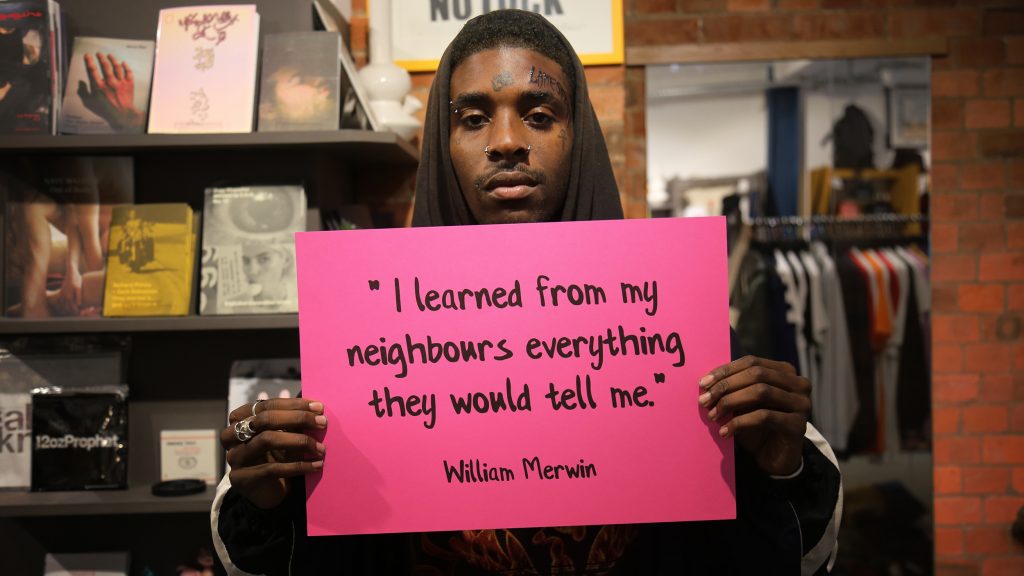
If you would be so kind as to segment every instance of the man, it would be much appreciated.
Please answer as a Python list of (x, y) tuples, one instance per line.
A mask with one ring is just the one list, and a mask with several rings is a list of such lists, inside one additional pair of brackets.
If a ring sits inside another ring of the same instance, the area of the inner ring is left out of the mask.
[[(301, 432), (327, 426), (322, 403), (305, 399), (277, 399), (236, 408), (229, 419), (240, 428), (226, 428), (221, 435), (232, 470), (219, 489), (212, 516), (219, 552), (228, 568), (260, 573), (375, 574), (824, 574), (834, 552), (841, 490), (839, 473), (827, 444), (808, 423), (810, 385), (787, 364), (748, 357), (723, 366), (702, 378), (700, 401), (713, 421), (722, 423), (719, 434), (737, 439), (737, 521), (500, 530), (466, 530), (461, 532), (320, 538), (305, 537), (303, 475), (321, 469), (327, 448)], [(603, 138), (588, 96), (582, 67), (565, 38), (537, 14), (504, 9), (469, 21), (443, 56), (430, 96), (417, 187), (414, 225), (449, 225), (622, 218), (622, 212)]]

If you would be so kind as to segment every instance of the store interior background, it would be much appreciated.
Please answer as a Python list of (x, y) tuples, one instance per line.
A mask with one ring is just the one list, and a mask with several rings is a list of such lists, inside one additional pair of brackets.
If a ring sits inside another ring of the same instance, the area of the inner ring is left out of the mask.
[[(930, 61), (931, 131), (929, 176), (932, 265), (932, 367), (933, 460), (931, 475), (936, 575), (1010, 576), (1024, 573), (1024, 547), (1011, 537), (1011, 526), (1024, 501), (1024, 342), (1021, 325), (1024, 314), (1024, 4), (1017, 0), (625, 0), (626, 65), (588, 68), (589, 89), (604, 130), (627, 216), (640, 217), (647, 215), (648, 169), (645, 66), (796, 59), (876, 58), (922, 56)], [(365, 0), (352, 0), (354, 31), (367, 29)], [(425, 102), (433, 74), (413, 74), (414, 93)], [(353, 35), (356, 56), (365, 58), (365, 41)]]

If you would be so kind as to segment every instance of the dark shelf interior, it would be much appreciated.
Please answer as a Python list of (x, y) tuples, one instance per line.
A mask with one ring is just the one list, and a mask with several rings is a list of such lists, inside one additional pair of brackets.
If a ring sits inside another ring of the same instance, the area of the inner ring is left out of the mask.
[(298, 318), (296, 314), (275, 314), (269, 315), (211, 316), (112, 318), (81, 318), (77, 317), (28, 320), (9, 318), (0, 319), (0, 335), (95, 333), (172, 332), (195, 331), (224, 331), (247, 330), (294, 329), (298, 328)]

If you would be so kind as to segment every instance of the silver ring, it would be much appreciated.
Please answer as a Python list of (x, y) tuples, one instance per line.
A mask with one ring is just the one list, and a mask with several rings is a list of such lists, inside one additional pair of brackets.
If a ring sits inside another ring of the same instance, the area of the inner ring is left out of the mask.
[(266, 399), (258, 399), (253, 403), (252, 408), (252, 416), (256, 416), (257, 412), (257, 406), (261, 403), (266, 401)]
[(240, 442), (245, 443), (252, 439), (257, 433), (252, 427), (251, 422), (255, 416), (251, 416), (239, 421), (234, 424), (234, 429), (236, 437)]

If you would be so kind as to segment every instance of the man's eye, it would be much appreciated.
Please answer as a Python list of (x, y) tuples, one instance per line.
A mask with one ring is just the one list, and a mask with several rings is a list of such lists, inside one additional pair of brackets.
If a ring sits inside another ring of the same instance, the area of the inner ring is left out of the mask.
[(467, 114), (462, 117), (460, 121), (465, 127), (472, 129), (481, 127), (487, 123), (487, 117), (482, 114)]
[(541, 112), (534, 112), (529, 114), (525, 117), (525, 121), (529, 124), (538, 127), (546, 127), (554, 122), (554, 118), (549, 114)]

